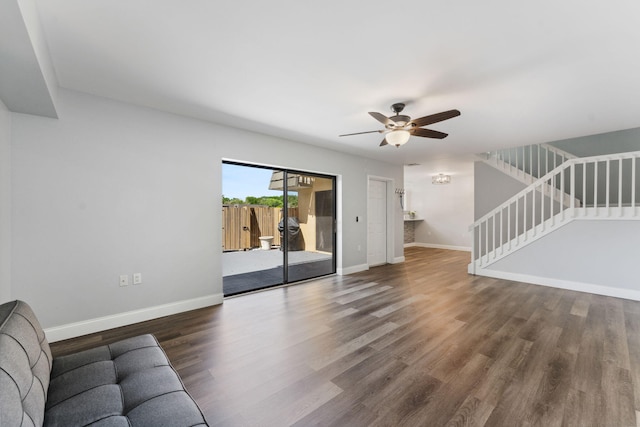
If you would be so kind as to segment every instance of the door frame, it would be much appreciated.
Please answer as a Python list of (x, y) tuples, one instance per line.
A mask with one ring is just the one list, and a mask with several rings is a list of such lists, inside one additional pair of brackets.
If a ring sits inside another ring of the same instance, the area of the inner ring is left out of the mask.
[[(395, 222), (393, 205), (394, 197), (394, 179), (375, 175), (367, 175), (367, 209), (368, 211), (371, 192), (371, 182), (372, 180), (385, 182), (386, 188), (386, 259), (386, 263), (391, 264), (395, 262), (394, 251), (394, 229), (393, 225)], [(368, 224), (370, 212), (367, 211), (367, 231), (366, 235), (367, 247), (367, 266), (369, 266), (370, 262), (368, 254), (369, 244), (370, 246)]]
[[(283, 255), (282, 262), (282, 283), (268, 287), (286, 286), (318, 277), (337, 274), (341, 267), (342, 261), (340, 256), (342, 241), (342, 201), (341, 196), (342, 176), (324, 172), (297, 169), (281, 166), (275, 166), (262, 163), (258, 163), (226, 158), (221, 158), (221, 165), (227, 164), (251, 168), (265, 169), (275, 171), (281, 171), (283, 174), (283, 220), (286, 228), (288, 216), (288, 174), (299, 174), (315, 176), (319, 178), (330, 179), (332, 183), (331, 188), (334, 197), (332, 209), (333, 220), (332, 239), (332, 251), (331, 268), (332, 272), (303, 279), (298, 279), (294, 281), (289, 281), (289, 256), (288, 239), (285, 237), (281, 243)], [(223, 295), (224, 293), (224, 275), (223, 277)], [(222, 188), (223, 183), (221, 178), (220, 183)]]

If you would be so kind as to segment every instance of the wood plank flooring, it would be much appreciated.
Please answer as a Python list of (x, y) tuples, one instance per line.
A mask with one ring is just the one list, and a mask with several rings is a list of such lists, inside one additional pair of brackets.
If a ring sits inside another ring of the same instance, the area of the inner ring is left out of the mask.
[(54, 356), (69, 353), (143, 333), (154, 333), (212, 426), (591, 426), (636, 426), (640, 407), (640, 302), (467, 275), (469, 253), (425, 248), (407, 248), (405, 263), (378, 267), (355, 275), (330, 277), (298, 285), (227, 299), (224, 304), (53, 344)]

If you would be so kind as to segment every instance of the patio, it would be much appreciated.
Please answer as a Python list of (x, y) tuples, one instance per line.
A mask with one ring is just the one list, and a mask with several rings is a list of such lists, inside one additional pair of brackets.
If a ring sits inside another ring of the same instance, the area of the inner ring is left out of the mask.
[[(224, 295), (228, 296), (281, 284), (283, 280), (283, 254), (279, 249), (265, 250), (255, 249), (257, 250), (225, 252), (222, 257), (223, 285)], [(332, 271), (332, 255), (327, 253), (306, 251), (290, 251), (288, 255), (289, 263), (289, 282), (295, 281), (327, 274)]]
[[(222, 268), (223, 276), (227, 276), (240, 274), (269, 269), (283, 266), (283, 252), (277, 249), (267, 250), (256, 249), (245, 251), (238, 251), (224, 252), (222, 256)], [(331, 259), (331, 254), (318, 252), (306, 251), (290, 251), (288, 254), (289, 265), (325, 260)]]

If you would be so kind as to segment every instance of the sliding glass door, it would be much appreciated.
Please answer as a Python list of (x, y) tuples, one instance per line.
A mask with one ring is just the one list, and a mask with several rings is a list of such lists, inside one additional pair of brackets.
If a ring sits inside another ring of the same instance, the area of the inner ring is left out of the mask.
[(288, 172), (289, 191), (297, 192), (297, 200), (298, 204), (297, 217), (290, 216), (288, 235), (291, 241), (286, 247), (286, 274), (289, 282), (298, 281), (333, 273), (335, 272), (334, 252), (335, 214), (335, 201), (334, 178), (308, 174)]
[(225, 296), (231, 295), (335, 273), (335, 177), (299, 171), (276, 169), (225, 162), (223, 166), (222, 234), (223, 288)]

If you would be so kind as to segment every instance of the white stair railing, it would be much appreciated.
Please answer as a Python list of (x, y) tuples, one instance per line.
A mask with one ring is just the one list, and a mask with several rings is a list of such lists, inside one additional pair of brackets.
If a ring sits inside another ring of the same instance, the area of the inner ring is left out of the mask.
[[(635, 152), (570, 159), (546, 174), (496, 208), (479, 219), (470, 228), (473, 233), (472, 257), (470, 272), (474, 275), (477, 268), (483, 268), (502, 258), (515, 250), (539, 238), (567, 222), (579, 218), (622, 219), (640, 219), (638, 215), (639, 187), (636, 170), (640, 151)], [(556, 197), (556, 193), (564, 192), (569, 195), (569, 204), (562, 202), (563, 197)]]
[(502, 149), (488, 152), (480, 155), (485, 162), (519, 180), (529, 183), (547, 173), (568, 160), (576, 158), (574, 155), (562, 150), (546, 144), (536, 144), (524, 146)]
[[(565, 151), (543, 143), (518, 147), (508, 148), (488, 152), (478, 156), (487, 164), (523, 183), (528, 185), (551, 171), (568, 160), (578, 157)], [(571, 202), (568, 194), (561, 192), (554, 192), (552, 197), (568, 206)], [(552, 194), (551, 189), (547, 189), (549, 194)]]

